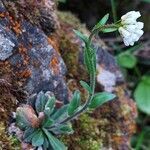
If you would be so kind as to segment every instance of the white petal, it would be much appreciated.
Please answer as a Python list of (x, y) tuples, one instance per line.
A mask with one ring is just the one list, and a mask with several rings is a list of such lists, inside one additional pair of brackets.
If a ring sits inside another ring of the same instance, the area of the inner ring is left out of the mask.
[(123, 21), (129, 18), (131, 18), (135, 20), (141, 16), (141, 15), (139, 11), (131, 11), (127, 13), (121, 17), (121, 21), (122, 19)]
[(129, 45), (128, 41), (124, 38), (123, 37), (123, 41), (125, 45), (125, 46), (129, 46)]
[(132, 18), (136, 19), (140, 17), (141, 15), (139, 11), (137, 11), (132, 14)]
[(144, 23), (142, 22), (137, 22), (136, 25), (138, 29), (142, 29), (144, 27)]
[(123, 25), (126, 24), (135, 24), (136, 23), (136, 19), (132, 18), (128, 18), (126, 19), (121, 22)]
[(131, 43), (130, 41), (130, 45), (133, 46), (134, 44), (133, 40)]
[(134, 42), (138, 41), (141, 36), (143, 35), (144, 31), (142, 30), (144, 26), (145, 25), (141, 22), (137, 22), (136, 19), (140, 17), (141, 15), (139, 11), (131, 11), (127, 13), (121, 17), (121, 21), (122, 27), (121, 26), (118, 30), (123, 38), (124, 44), (127, 46), (131, 45), (132, 47), (134, 44)]
[(144, 31), (142, 30), (137, 29), (135, 32), (140, 38), (144, 33)]
[(124, 20), (128, 18), (129, 17), (131, 17), (132, 13), (136, 12), (135, 11), (131, 11), (127, 13), (120, 18), (123, 20)]
[(137, 26), (135, 25), (124, 25), (124, 28), (130, 32), (134, 32), (136, 30)]
[(121, 35), (121, 36), (125, 37), (129, 37), (130, 35), (130, 33), (122, 27), (121, 27), (118, 29)]
[(138, 41), (139, 39), (139, 35), (133, 33), (132, 36), (133, 41)]

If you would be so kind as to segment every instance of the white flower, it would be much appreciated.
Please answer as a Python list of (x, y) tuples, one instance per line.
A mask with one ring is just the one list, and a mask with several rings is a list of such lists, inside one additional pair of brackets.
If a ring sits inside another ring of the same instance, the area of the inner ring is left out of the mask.
[(143, 34), (144, 33), (142, 29), (143, 29), (144, 25), (143, 22), (137, 22), (137, 17), (138, 19), (141, 15), (139, 11), (131, 11), (127, 13), (121, 17), (121, 28), (120, 26), (118, 30), (122, 37), (125, 45), (127, 46), (131, 45), (132, 46), (135, 44), (133, 43), (139, 40), (139, 39)]

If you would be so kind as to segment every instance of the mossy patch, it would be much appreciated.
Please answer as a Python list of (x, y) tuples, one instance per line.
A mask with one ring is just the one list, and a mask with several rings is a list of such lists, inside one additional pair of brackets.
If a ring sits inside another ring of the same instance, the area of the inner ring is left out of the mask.
[(0, 125), (0, 150), (20, 150), (21, 149), (20, 144), (20, 143), (17, 139), (16, 137), (11, 136), (7, 135), (6, 130), (4, 123), (1, 122)]
[(57, 11), (57, 14), (60, 21), (65, 22), (65, 23), (70, 25), (75, 28), (79, 30), (85, 30), (86, 26), (85, 28), (85, 24), (81, 24), (80, 20), (76, 17), (78, 16), (76, 16), (70, 12), (65, 11), (67, 12), (63, 11)]
[(100, 137), (102, 133), (104, 136), (104, 132), (103, 134), (101, 130), (100, 132), (99, 126), (101, 123), (102, 122), (98, 120), (91, 117), (87, 114), (84, 114), (80, 116), (78, 120), (74, 121), (73, 125), (74, 131), (75, 129), (74, 134), (73, 134), (69, 136), (62, 136), (61, 139), (68, 147), (68, 149), (75, 150), (99, 150), (103, 146), (102, 144), (103, 142), (101, 138)]

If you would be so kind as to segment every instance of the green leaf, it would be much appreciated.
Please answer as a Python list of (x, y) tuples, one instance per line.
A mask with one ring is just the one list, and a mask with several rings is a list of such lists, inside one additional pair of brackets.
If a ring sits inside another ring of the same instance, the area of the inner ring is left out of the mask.
[(114, 27), (110, 27), (112, 28), (106, 28), (102, 30), (102, 32), (107, 33), (117, 31), (118, 29)]
[(47, 102), (45, 106), (45, 107), (44, 111), (47, 116), (48, 116), (53, 112), (55, 105), (56, 99), (53, 97), (51, 97)]
[(33, 137), (38, 131), (39, 130), (29, 127), (30, 128), (26, 129), (23, 136), (24, 142), (31, 143), (31, 141)]
[(54, 150), (67, 150), (67, 149), (63, 143), (56, 138), (49, 132), (45, 129), (43, 129), (43, 130), (47, 137), (51, 145)]
[(128, 69), (134, 68), (137, 63), (137, 60), (135, 56), (129, 52), (125, 52), (120, 54), (117, 56), (117, 61), (120, 66), (126, 68), (130, 68)]
[(136, 101), (138, 108), (142, 111), (149, 115), (150, 115), (150, 76), (144, 76), (142, 79), (142, 80), (137, 86), (134, 93), (134, 97)]
[(80, 92), (79, 91), (75, 91), (72, 99), (68, 107), (68, 115), (70, 116), (74, 114), (74, 113), (80, 105), (81, 98), (80, 97)]
[(45, 106), (47, 102), (47, 98), (43, 92), (41, 91), (37, 96), (37, 97), (35, 105), (36, 111), (37, 113), (45, 111), (44, 110)]
[(80, 83), (84, 89), (85, 89), (91, 94), (92, 93), (92, 89), (91, 88), (86, 82), (82, 81), (80, 81)]
[(18, 125), (20, 129), (21, 128), (23, 130), (26, 128), (31, 127), (31, 125), (27, 118), (26, 117), (25, 113), (24, 108), (20, 107), (18, 109), (17, 107), (16, 115), (16, 119), (17, 127)]
[(46, 128), (46, 127), (50, 127), (54, 122), (53, 120), (48, 118), (47, 116), (42, 124), (42, 126)]
[(32, 145), (36, 147), (43, 145), (44, 141), (44, 136), (42, 130), (37, 130), (39, 131), (35, 134), (34, 135), (32, 139)]
[(102, 26), (105, 25), (109, 17), (109, 14), (106, 14), (94, 27), (92, 30), (92, 31), (96, 30)]
[(68, 108), (68, 105), (65, 105), (63, 106), (56, 111), (51, 117), (54, 121), (55, 120), (59, 121), (60, 118), (63, 118), (63, 116), (66, 116)]
[(95, 95), (90, 104), (89, 107), (90, 108), (94, 109), (100, 106), (109, 101), (114, 99), (115, 97), (115, 95), (107, 92), (101, 92), (103, 93), (99, 93), (95, 94)]
[(90, 74), (91, 74), (96, 71), (96, 59), (95, 61), (96, 57), (96, 53), (94, 49), (90, 48), (85, 48), (84, 51), (84, 63), (86, 66), (87, 70), (89, 73)]
[(91, 73), (92, 72), (91, 67), (91, 62), (90, 57), (88, 53), (86, 47), (84, 50), (84, 63), (86, 67), (88, 72)]
[(47, 138), (47, 136), (44, 137), (43, 149), (46, 150), (49, 148), (50, 149), (53, 149), (51, 148), (50, 148), (50, 144)]
[(62, 134), (72, 134), (73, 132), (73, 130), (71, 124), (65, 124), (67, 125), (63, 125), (59, 127), (59, 131), (60, 130)]
[(85, 43), (89, 42), (88, 41), (88, 38), (80, 32), (76, 30), (73, 30), (76, 35)]

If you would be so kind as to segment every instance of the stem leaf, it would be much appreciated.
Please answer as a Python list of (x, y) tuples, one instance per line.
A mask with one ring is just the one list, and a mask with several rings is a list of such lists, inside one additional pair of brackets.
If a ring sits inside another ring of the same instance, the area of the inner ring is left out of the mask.
[(96, 108), (109, 101), (115, 98), (115, 95), (107, 92), (101, 92), (103, 93), (99, 93), (95, 94), (95, 95), (92, 100), (89, 106), (89, 108), (95, 109)]
[(73, 30), (76, 35), (85, 43), (89, 42), (88, 41), (88, 38), (80, 32), (76, 30)]
[(91, 94), (92, 93), (92, 89), (91, 88), (86, 82), (82, 81), (80, 81), (80, 83), (84, 89), (85, 89)]
[(106, 28), (101, 31), (105, 33), (113, 32), (119, 30), (115, 27), (109, 27), (111, 28)]
[(92, 31), (96, 30), (102, 26), (105, 25), (109, 17), (109, 14), (106, 14), (94, 27), (92, 30)]
[(74, 114), (74, 113), (80, 105), (81, 97), (80, 96), (80, 92), (79, 91), (75, 91), (72, 99), (68, 107), (68, 115), (70, 116)]

